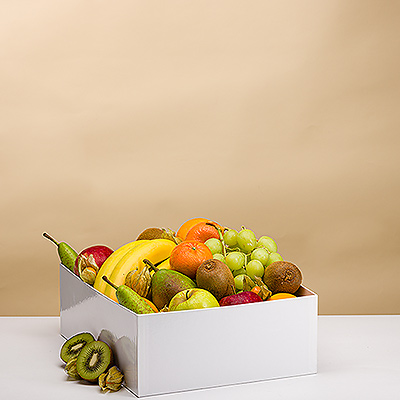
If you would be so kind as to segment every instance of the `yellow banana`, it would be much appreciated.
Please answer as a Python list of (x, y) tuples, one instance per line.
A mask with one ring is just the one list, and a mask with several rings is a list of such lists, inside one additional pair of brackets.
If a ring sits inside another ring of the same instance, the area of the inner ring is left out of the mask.
[(109, 277), (117, 264), (126, 253), (135, 248), (148, 242), (148, 240), (140, 240), (138, 241), (133, 241), (126, 244), (120, 247), (113, 252), (106, 260), (101, 267), (97, 274), (94, 285), (94, 288), (104, 294), (105, 290), (108, 285), (102, 278), (103, 274)]
[[(150, 260), (153, 264), (157, 263), (169, 257), (173, 249), (176, 245), (173, 241), (166, 239), (155, 239), (147, 241), (144, 245), (136, 247), (124, 255), (117, 264), (109, 277), (110, 280), (117, 286), (124, 285), (126, 275), (132, 270), (141, 268), (144, 266), (142, 260), (146, 259)], [(104, 292), (105, 295), (116, 301), (117, 301), (114, 289), (108, 285)]]

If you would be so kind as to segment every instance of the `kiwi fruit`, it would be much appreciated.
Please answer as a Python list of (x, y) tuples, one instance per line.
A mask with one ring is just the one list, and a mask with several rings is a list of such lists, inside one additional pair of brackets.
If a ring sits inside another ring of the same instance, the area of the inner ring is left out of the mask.
[(270, 291), (274, 294), (279, 292), (286, 293), (294, 294), (299, 288), (302, 282), (302, 274), (299, 268), (294, 264), (290, 262), (286, 261), (275, 261), (266, 267), (263, 277), (264, 282)]
[(80, 376), (85, 380), (91, 382), (95, 382), (101, 374), (106, 371), (113, 361), (113, 354), (111, 348), (105, 342), (99, 341), (92, 341), (85, 346), (80, 352), (77, 358), (76, 365), (77, 371)]
[(139, 235), (136, 240), (150, 240), (162, 238), (163, 232), (164, 232), (162, 228), (154, 227), (150, 228), (147, 228), (139, 234)]
[(136, 240), (146, 240), (163, 239), (167, 239), (179, 244), (182, 240), (176, 237), (175, 232), (169, 229), (163, 228), (154, 227), (150, 228), (147, 228), (139, 234), (139, 235)]
[(235, 287), (233, 274), (227, 265), (218, 259), (207, 259), (198, 268), (196, 274), (196, 282), (198, 287), (209, 291), (219, 300), (224, 297), (235, 294)]
[(85, 345), (95, 340), (92, 334), (87, 332), (82, 332), (84, 333), (79, 333), (71, 337), (65, 342), (61, 348), (60, 353), (60, 357), (66, 364), (70, 358), (77, 357), (80, 352)]

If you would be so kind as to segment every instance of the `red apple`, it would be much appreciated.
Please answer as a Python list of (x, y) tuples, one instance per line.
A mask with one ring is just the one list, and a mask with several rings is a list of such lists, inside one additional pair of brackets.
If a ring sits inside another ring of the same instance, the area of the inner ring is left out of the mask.
[(112, 249), (104, 245), (95, 245), (86, 248), (79, 253), (75, 261), (74, 273), (80, 277), (82, 273), (86, 268), (90, 267), (97, 273), (100, 268), (107, 258), (113, 253)]
[(245, 291), (233, 295), (227, 296), (223, 298), (219, 301), (220, 306), (225, 306), (243, 304), (249, 303), (262, 302), (262, 300), (256, 293), (249, 291)]

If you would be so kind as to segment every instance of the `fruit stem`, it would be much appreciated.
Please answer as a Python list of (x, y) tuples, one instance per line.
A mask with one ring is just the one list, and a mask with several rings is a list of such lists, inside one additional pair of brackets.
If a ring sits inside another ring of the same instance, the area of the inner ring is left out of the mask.
[(223, 233), (219, 227), (216, 227), (218, 231), (221, 243), (222, 243), (223, 255), (225, 259), (226, 256), (226, 248), (223, 236)]
[(58, 247), (59, 245), (55, 239), (45, 232), (44, 231), (43, 236), (52, 242)]
[[(226, 257), (226, 250), (225, 243), (223, 237), (223, 233), (219, 227), (215, 224), (212, 222), (207, 222), (206, 225), (208, 225), (212, 226), (218, 231), (219, 237), (220, 240), (223, 246), (222, 245), (223, 251), (223, 256)], [(225, 231), (225, 228), (224, 229)]]
[(105, 282), (106, 282), (116, 290), (119, 288), (114, 284), (114, 283), (109, 280), (107, 276), (103, 275), (102, 278)]
[(222, 241), (222, 245), (223, 257), (226, 258), (227, 252), (226, 247), (226, 245), (223, 239)]
[(155, 272), (158, 272), (159, 270), (151, 261), (147, 259), (143, 259), (143, 262), (151, 269)]

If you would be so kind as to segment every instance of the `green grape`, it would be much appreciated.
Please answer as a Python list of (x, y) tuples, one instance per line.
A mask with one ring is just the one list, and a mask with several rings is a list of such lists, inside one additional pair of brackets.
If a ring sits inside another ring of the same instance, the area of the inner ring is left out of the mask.
[(237, 231), (233, 229), (229, 229), (224, 233), (223, 237), (225, 244), (230, 247), (233, 248), (237, 246)]
[(216, 254), (222, 254), (223, 250), (222, 243), (219, 239), (215, 238), (209, 238), (205, 243), (205, 244), (210, 250), (213, 255)]
[(246, 270), (244, 268), (240, 268), (240, 269), (232, 271), (233, 276), (236, 277), (238, 275), (242, 274), (246, 274)]
[(269, 259), (266, 266), (268, 266), (272, 263), (276, 261), (282, 261), (283, 259), (283, 257), (278, 253), (274, 252), (269, 254)]
[(222, 254), (218, 253), (214, 254), (213, 253), (213, 258), (225, 263), (225, 258)]
[(225, 262), (232, 271), (237, 270), (241, 268), (245, 265), (245, 256), (242, 252), (235, 251), (226, 255)]
[(257, 260), (261, 262), (264, 267), (266, 266), (269, 258), (269, 253), (267, 249), (260, 247), (255, 249), (254, 249), (251, 254), (251, 260)]
[(239, 248), (245, 253), (251, 253), (251, 251), (255, 248), (257, 244), (257, 240), (255, 234), (251, 230), (247, 229), (242, 229), (237, 235), (237, 243)]
[(267, 236), (263, 236), (261, 237), (260, 237), (257, 243), (257, 247), (265, 248), (267, 249), (269, 253), (273, 253), (277, 252), (277, 245), (275, 241), (271, 238)]
[(245, 274), (239, 274), (234, 278), (234, 282), (236, 290), (243, 290), (243, 281)]
[(262, 277), (264, 274), (264, 267), (262, 263), (258, 260), (251, 260), (246, 266), (246, 271), (248, 276), (252, 279), (254, 279), (255, 276), (260, 277)]

